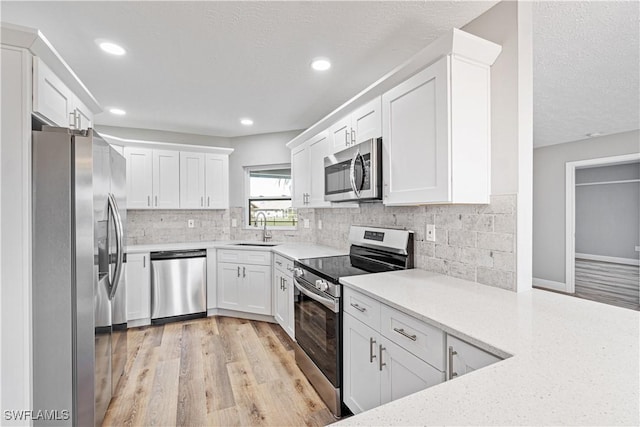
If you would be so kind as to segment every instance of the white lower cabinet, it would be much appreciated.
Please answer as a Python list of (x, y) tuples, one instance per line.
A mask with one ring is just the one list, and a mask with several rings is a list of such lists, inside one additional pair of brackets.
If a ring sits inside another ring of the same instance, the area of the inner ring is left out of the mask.
[(217, 272), (216, 249), (210, 247), (207, 251), (207, 309), (213, 309), (217, 308)]
[[(218, 308), (265, 315), (272, 315), (271, 290), (271, 257), (269, 252), (220, 250), (218, 256), (216, 288), (217, 288), (217, 304)], [(223, 262), (230, 258), (246, 261), (244, 262)], [(263, 264), (250, 263), (254, 260)]]
[(400, 398), (440, 383), (444, 381), (444, 373), (440, 371), (383, 336), (348, 313), (344, 313), (344, 402), (355, 413), (359, 413)]
[(294, 297), (293, 274), (293, 261), (279, 255), (275, 255), (274, 261), (273, 298), (274, 302), (273, 307), (274, 316), (276, 321), (287, 333), (294, 340)]
[(446, 341), (448, 358), (447, 363), (447, 381), (456, 377), (461, 376), (473, 371), (500, 361), (501, 358), (485, 351), (453, 336), (447, 335)]
[(150, 262), (149, 253), (127, 254), (127, 261), (125, 265), (126, 289), (126, 299), (127, 321), (136, 321), (150, 319)]

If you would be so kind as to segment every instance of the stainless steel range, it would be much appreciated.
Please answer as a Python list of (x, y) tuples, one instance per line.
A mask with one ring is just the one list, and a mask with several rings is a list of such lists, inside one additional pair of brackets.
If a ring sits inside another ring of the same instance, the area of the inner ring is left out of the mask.
[(357, 226), (352, 226), (349, 233), (350, 255), (303, 259), (295, 261), (294, 280), (296, 291), (294, 306), (295, 320), (295, 337), (298, 344), (295, 349), (296, 362), (332, 412), (337, 417), (341, 417), (344, 409), (341, 396), (342, 376), (342, 291), (339, 279), (343, 277), (413, 268), (413, 232), (404, 230)]

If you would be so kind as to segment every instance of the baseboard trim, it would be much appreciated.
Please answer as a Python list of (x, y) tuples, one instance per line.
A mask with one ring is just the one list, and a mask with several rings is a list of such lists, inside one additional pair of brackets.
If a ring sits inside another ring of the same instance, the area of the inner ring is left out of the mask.
[(212, 309), (207, 309), (207, 316), (225, 316), (229, 317), (240, 318), (250, 320), (267, 322), (272, 323), (276, 323), (275, 319), (273, 316), (242, 312), (238, 311), (223, 309), (216, 308)]
[(640, 260), (616, 257), (589, 254), (579, 253), (575, 254), (576, 259), (580, 258), (581, 259), (604, 262), (619, 264), (636, 266), (640, 266)]
[(566, 285), (565, 283), (537, 278), (533, 277), (532, 282), (533, 286), (552, 290), (562, 292), (567, 292)]

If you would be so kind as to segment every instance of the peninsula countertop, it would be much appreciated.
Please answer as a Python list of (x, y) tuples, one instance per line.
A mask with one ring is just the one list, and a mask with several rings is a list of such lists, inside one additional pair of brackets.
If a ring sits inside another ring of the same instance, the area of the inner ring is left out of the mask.
[(535, 289), (516, 293), (417, 269), (402, 271), (342, 278), (341, 283), (444, 330), (491, 352), (504, 356), (513, 355), (505, 360), (338, 422), (338, 426), (357, 425), (640, 425), (639, 345), (640, 312)]

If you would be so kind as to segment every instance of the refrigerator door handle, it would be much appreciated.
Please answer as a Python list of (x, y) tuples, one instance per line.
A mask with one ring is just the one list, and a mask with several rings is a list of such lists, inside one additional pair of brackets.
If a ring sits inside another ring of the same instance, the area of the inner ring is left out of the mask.
[(123, 245), (123, 226), (119, 210), (116, 202), (115, 197), (112, 193), (109, 193), (108, 200), (110, 214), (112, 214), (114, 219), (116, 244), (116, 265), (109, 294), (109, 299), (112, 300), (115, 296), (119, 282), (121, 277), (124, 258)]

